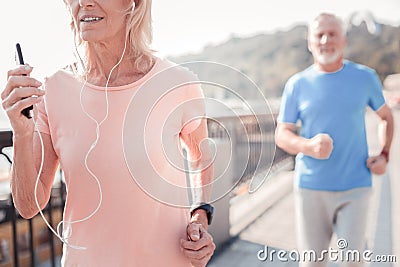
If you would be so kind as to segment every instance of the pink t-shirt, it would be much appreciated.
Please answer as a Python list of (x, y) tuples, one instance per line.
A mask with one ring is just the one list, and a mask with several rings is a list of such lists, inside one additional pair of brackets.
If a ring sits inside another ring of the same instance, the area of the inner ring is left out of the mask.
[(102, 192), (102, 202), (98, 211), (90, 218), (81, 222), (71, 223), (87, 217), (97, 208), (100, 198), (100, 191), (96, 180), (85, 167), (85, 157), (96, 137), (96, 124), (84, 112), (80, 103), (81, 95), (84, 109), (99, 122), (106, 116), (105, 87), (86, 84), (81, 94), (84, 82), (76, 78), (72, 73), (62, 70), (47, 79), (45, 83), (46, 96), (44, 101), (39, 106), (38, 128), (40, 132), (51, 135), (53, 146), (65, 175), (68, 194), (64, 214), (64, 233), (71, 245), (85, 247), (82, 251), (64, 245), (63, 266), (142, 266), (165, 266), (192, 266), (180, 250), (180, 238), (186, 238), (186, 228), (189, 218), (188, 208), (175, 207), (182, 204), (189, 205), (185, 174), (181, 169), (183, 165), (179, 136), (181, 132), (192, 132), (198, 125), (198, 120), (191, 120), (205, 114), (204, 105), (197, 101), (203, 97), (199, 84), (187, 84), (168, 91), (171, 79), (176, 76), (183, 81), (192, 79), (194, 75), (185, 69), (177, 68), (156, 79), (159, 72), (173, 66), (170, 62), (158, 58), (151, 71), (138, 81), (128, 85), (108, 88), (109, 109), (107, 118), (100, 127), (100, 137), (97, 144), (88, 157), (87, 164), (99, 181)]

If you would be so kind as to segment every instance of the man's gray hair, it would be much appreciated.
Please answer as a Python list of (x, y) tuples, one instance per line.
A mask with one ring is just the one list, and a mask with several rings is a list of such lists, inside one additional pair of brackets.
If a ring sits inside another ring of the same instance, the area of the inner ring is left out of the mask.
[(312, 20), (308, 23), (308, 32), (310, 33), (312, 28), (316, 22), (325, 17), (326, 18), (331, 18), (337, 21), (338, 23), (341, 27), (343, 35), (346, 35), (347, 29), (347, 28), (343, 20), (339, 17), (333, 14), (334, 13), (323, 12), (318, 15)]

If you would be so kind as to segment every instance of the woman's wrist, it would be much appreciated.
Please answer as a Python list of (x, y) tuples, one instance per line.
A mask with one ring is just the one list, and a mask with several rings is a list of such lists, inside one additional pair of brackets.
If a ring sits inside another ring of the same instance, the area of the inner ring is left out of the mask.
[(206, 229), (208, 229), (208, 223), (207, 214), (205, 210), (201, 209), (196, 209), (192, 214), (190, 221), (192, 224), (192, 222), (199, 223)]

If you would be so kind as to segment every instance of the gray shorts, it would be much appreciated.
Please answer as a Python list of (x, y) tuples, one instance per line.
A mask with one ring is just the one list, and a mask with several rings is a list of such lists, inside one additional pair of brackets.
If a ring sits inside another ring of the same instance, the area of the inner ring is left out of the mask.
[[(372, 191), (371, 187), (365, 187), (344, 191), (324, 191), (295, 188), (294, 192), (295, 198), (296, 224), (297, 238), (298, 248), (299, 252), (311, 250), (315, 251), (316, 255), (320, 255), (325, 250), (329, 250), (333, 233), (336, 233), (337, 239), (345, 242), (346, 248), (341, 248), (336, 244), (330, 248), (340, 252), (343, 250), (356, 250), (361, 253), (365, 250), (366, 240), (366, 229), (368, 216), (369, 204)], [(329, 258), (326, 254), (324, 257), (325, 261), (300, 261), (298, 266), (326, 266)], [(349, 261), (344, 259), (336, 261), (340, 266), (363, 266), (362, 261)]]

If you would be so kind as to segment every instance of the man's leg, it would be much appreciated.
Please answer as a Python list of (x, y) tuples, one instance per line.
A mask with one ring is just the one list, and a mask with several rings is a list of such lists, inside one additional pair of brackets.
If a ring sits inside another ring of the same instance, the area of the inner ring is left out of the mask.
[(368, 215), (370, 200), (372, 189), (368, 187), (369, 188), (360, 188), (344, 191), (340, 197), (341, 206), (338, 209), (336, 215), (335, 231), (337, 235), (338, 240), (341, 240), (342, 244), (338, 244), (338, 250), (342, 252), (344, 256), (343, 262), (339, 265), (344, 266), (363, 266), (362, 258), (362, 254), (365, 249), (366, 241), (366, 230)]
[(321, 261), (321, 255), (323, 250), (327, 250), (333, 233), (333, 210), (329, 201), (329, 192), (296, 188), (294, 191), (295, 197), (296, 227), (298, 250), (301, 257), (305, 256), (305, 258), (301, 258), (299, 264), (300, 267), (319, 267), (326, 266), (328, 257), (324, 255), (324, 261)]

